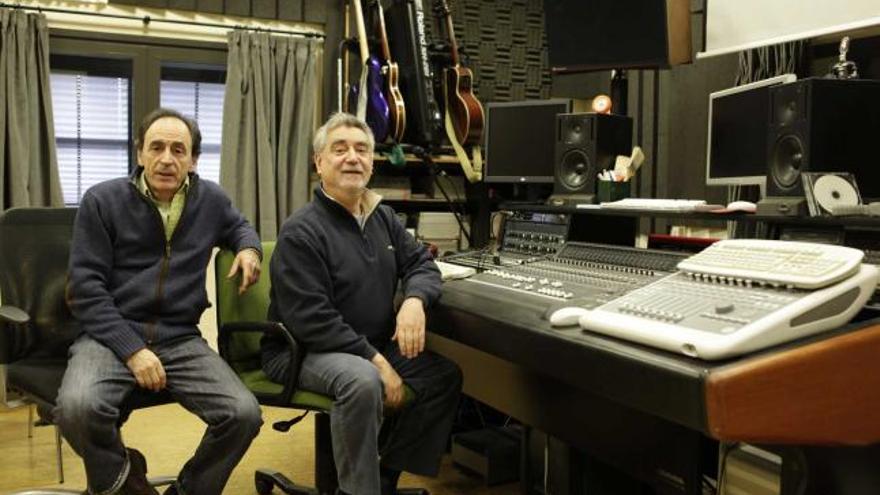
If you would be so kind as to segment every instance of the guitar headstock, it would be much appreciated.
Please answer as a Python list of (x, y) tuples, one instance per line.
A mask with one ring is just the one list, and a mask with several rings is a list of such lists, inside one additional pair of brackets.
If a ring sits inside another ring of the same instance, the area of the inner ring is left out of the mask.
[(434, 10), (437, 15), (442, 16), (451, 16), (451, 11), (446, 0), (435, 0), (434, 5)]

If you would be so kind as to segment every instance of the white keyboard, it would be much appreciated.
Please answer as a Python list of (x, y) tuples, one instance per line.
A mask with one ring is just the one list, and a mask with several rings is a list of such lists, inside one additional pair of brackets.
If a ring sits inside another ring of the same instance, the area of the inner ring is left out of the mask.
[(600, 208), (605, 209), (643, 210), (656, 211), (689, 212), (695, 210), (697, 206), (706, 204), (706, 200), (676, 199), (636, 198), (625, 198), (620, 200), (612, 202), (604, 202), (600, 203)]
[(434, 261), (440, 271), (442, 280), (448, 280), (463, 279), (475, 274), (477, 272), (474, 268), (441, 261)]
[(699, 253), (680, 262), (677, 269), (697, 278), (716, 280), (729, 285), (744, 285), (754, 283), (810, 289), (825, 287), (855, 274), (864, 256), (864, 251), (842, 246), (789, 241), (747, 239), (720, 240)]

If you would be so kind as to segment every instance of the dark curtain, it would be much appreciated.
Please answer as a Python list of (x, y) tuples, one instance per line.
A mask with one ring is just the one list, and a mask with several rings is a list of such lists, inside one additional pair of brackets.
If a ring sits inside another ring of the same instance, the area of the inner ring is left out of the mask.
[(41, 14), (30, 14), (14, 9), (0, 9), (0, 99), (4, 107), (0, 115), (0, 209), (21, 206), (64, 206), (57, 164), (49, 75), (48, 28), (45, 16)]
[(293, 211), (306, 203), (309, 197), (310, 141), (314, 127), (318, 90), (318, 64), (321, 59), (322, 43), (316, 40), (273, 36), (268, 34), (236, 31), (229, 34), (229, 51), (223, 121), (221, 164), (221, 184), (236, 205), (256, 228), (264, 241), (274, 240), (282, 223)]

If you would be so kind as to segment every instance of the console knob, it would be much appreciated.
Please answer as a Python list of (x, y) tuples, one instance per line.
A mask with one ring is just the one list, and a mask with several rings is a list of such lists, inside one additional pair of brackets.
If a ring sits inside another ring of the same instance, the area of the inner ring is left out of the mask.
[(731, 313), (735, 308), (734, 304), (730, 303), (722, 303), (715, 306), (715, 312), (718, 314), (724, 314)]

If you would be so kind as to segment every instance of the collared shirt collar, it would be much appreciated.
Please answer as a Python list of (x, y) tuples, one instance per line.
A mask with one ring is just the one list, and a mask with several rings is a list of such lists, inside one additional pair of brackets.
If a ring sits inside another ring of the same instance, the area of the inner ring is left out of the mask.
[[(138, 189), (150, 199), (155, 202), (160, 203), (170, 203), (168, 202), (163, 202), (155, 197), (148, 185), (146, 179), (145, 169), (141, 168), (137, 181)], [(190, 176), (188, 173), (185, 178), (184, 182), (175, 194), (175, 196), (179, 194), (186, 194), (190, 185)]]

